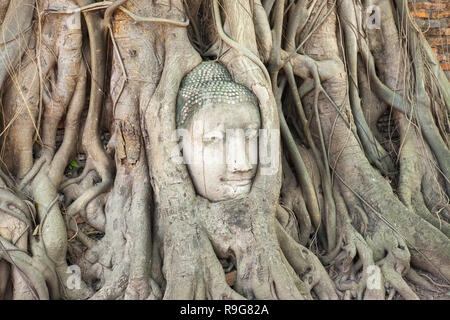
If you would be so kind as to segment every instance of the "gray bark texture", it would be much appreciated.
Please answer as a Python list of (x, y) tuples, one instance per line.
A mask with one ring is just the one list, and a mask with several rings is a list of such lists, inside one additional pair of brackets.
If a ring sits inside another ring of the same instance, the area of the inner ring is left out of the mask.
[[(349, 0), (125, 0), (108, 1), (84, 0), (0, 0), (0, 299), (324, 299), (447, 299), (450, 279), (450, 169), (449, 133), (450, 87), (437, 59), (410, 15), (406, 0), (355, 1)], [(257, 100), (261, 123), (280, 148), (262, 151), (276, 170), (270, 175), (266, 163), (259, 162), (250, 193), (242, 198), (213, 202), (197, 193), (186, 164), (172, 160), (179, 155), (179, 140), (175, 139), (177, 100), (182, 79), (203, 61), (214, 61), (226, 67), (233, 81), (247, 88)], [(379, 28), (371, 28), (367, 15), (374, 4), (379, 12)]]

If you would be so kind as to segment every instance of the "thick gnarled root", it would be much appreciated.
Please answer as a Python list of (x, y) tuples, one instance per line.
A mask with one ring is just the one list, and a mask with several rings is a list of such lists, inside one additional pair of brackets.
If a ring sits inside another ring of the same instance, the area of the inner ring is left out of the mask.
[[(46, 262), (45, 257), (36, 250), (36, 243), (33, 238), (29, 239), (34, 226), (32, 223), (35, 219), (34, 207), (28, 205), (28, 203), (12, 193), (12, 189), (5, 188), (0, 190), (0, 208), (1, 212), (0, 227), (0, 240), (1, 270), (2, 276), (0, 294), (5, 297), (5, 291), (9, 280), (11, 283), (11, 295), (6, 298), (19, 299), (56, 299), (60, 296), (58, 280), (55, 271), (55, 267), (53, 263)], [(32, 258), (26, 253), (31, 249)], [(31, 248), (27, 246), (31, 242)]]
[[(166, 284), (164, 294), (164, 299), (230, 299), (237, 300), (246, 299), (228, 286), (223, 268), (216, 256), (207, 235), (201, 230), (195, 229), (195, 226), (189, 226), (189, 230), (195, 231), (183, 234), (179, 232), (168, 234), (164, 240), (164, 265), (163, 270), (166, 280)], [(187, 230), (186, 225), (182, 229)], [(176, 229), (175, 223), (172, 228)]]
[(327, 272), (317, 257), (309, 250), (293, 240), (278, 223), (277, 226), (277, 238), (280, 244), (280, 247), (284, 255), (289, 263), (293, 268), (300, 278), (310, 289), (314, 290), (315, 294), (322, 300), (335, 300), (339, 298), (336, 293), (336, 289)]
[[(404, 299), (419, 299), (417, 295), (404, 279), (415, 272), (410, 268), (411, 258), (410, 250), (411, 244), (401, 234), (399, 230), (393, 229), (391, 225), (381, 217), (370, 212), (364, 213), (362, 209), (358, 209), (360, 216), (365, 216), (361, 221), (360, 217), (354, 221), (358, 227), (359, 232), (351, 223), (346, 214), (346, 208), (338, 201), (338, 206), (342, 213), (343, 224), (342, 229), (343, 235), (339, 250), (323, 259), (324, 263), (330, 263), (337, 271), (339, 276), (334, 279), (338, 289), (344, 293), (343, 299), (355, 298), (360, 299), (391, 299), (395, 293), (399, 293)], [(427, 289), (431, 285), (418, 277), (414, 277), (416, 283)], [(336, 199), (342, 199), (337, 194)]]

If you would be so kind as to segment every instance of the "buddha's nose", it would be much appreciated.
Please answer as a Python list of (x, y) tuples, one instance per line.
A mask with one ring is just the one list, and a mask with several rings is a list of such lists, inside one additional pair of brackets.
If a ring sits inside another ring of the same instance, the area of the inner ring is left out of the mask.
[(244, 134), (242, 132), (241, 134), (237, 133), (227, 137), (227, 165), (230, 172), (235, 173), (245, 173), (251, 171), (252, 167), (248, 160), (249, 160), (247, 154), (245, 138)]
[(246, 173), (250, 171), (251, 171), (252, 167), (247, 161), (243, 162), (236, 162), (231, 165), (231, 172), (236, 174), (241, 173)]

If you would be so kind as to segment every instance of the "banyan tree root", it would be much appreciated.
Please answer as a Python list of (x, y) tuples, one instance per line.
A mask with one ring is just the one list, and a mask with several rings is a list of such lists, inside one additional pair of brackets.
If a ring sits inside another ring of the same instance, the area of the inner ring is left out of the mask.
[[(382, 31), (365, 30), (362, 8), (350, 1), (215, 1), (141, 1), (37, 0), (35, 21), (29, 29), (15, 31), (29, 35), (28, 47), (16, 68), (0, 66), (10, 72), (1, 102), (4, 137), (2, 142), (4, 169), (0, 200), (0, 297), (35, 299), (63, 298), (126, 299), (385, 299), (398, 293), (405, 299), (419, 298), (405, 279), (428, 289), (437, 289), (414, 270), (419, 267), (446, 283), (450, 278), (450, 249), (448, 217), (448, 170), (443, 110), (449, 107), (441, 72), (405, 12), (402, 1), (382, 1)], [(244, 198), (213, 203), (197, 195), (185, 165), (171, 160), (179, 143), (173, 136), (175, 129), (175, 108), (180, 82), (206, 57), (213, 57), (226, 67), (235, 81), (249, 88), (258, 100), (263, 129), (281, 133), (282, 146), (269, 157), (276, 170), (267, 176), (261, 163), (249, 194)], [(391, 148), (377, 140), (383, 136), (374, 131), (379, 116), (391, 105), (401, 144), (390, 140)], [(65, 180), (64, 171), (74, 158), (79, 141), (88, 160), (81, 176)], [(70, 285), (67, 261), (68, 230), (74, 233), (69, 245), (70, 262), (81, 267), (80, 289)], [(102, 235), (93, 238), (77, 225), (78, 217)], [(57, 128), (63, 120), (65, 129), (62, 145), (56, 143)], [(228, 285), (225, 274), (230, 269), (237, 274), (232, 286)], [(105, 129), (112, 135), (106, 148), (100, 136)], [(21, 54), (15, 40), (11, 41), (7, 49)], [(79, 126), (84, 108), (88, 114), (83, 127)], [(89, 100), (86, 104), (88, 74), (91, 81)], [(86, 19), (86, 29), (83, 35), (81, 19)], [(10, 13), (0, 7), (0, 17)], [(426, 70), (434, 70), (435, 76), (428, 76)], [(383, 102), (375, 111), (376, 100)]]
[[(372, 252), (374, 261), (379, 264), (387, 281), (402, 295), (406, 298), (418, 298), (408, 287), (400, 276), (405, 274), (409, 268), (409, 252), (411, 252), (411, 259), (414, 264), (435, 274), (445, 280), (449, 278), (447, 268), (449, 256), (448, 238), (441, 232), (410, 210), (394, 196), (388, 183), (372, 168), (364, 157), (359, 157), (362, 153), (361, 147), (353, 135), (349, 133), (349, 129), (336, 110), (325, 96), (319, 98), (321, 109), (320, 115), (326, 143), (329, 147), (330, 163), (335, 171), (335, 180), (338, 185), (345, 204), (344, 208), (354, 217), (353, 221), (360, 221), (361, 227), (359, 231)], [(329, 16), (305, 44), (305, 53), (320, 59), (329, 59), (330, 55), (338, 55), (338, 46), (331, 46), (327, 52), (320, 51), (321, 47), (329, 42), (330, 35), (336, 34), (335, 14), (331, 12)], [(337, 106), (342, 105), (345, 110), (349, 105), (348, 99), (340, 88), (346, 86), (345, 76), (345, 70), (338, 76), (329, 79), (322, 84)], [(313, 115), (314, 102), (313, 95), (309, 94), (305, 98), (305, 107), (308, 114)], [(353, 238), (344, 235), (344, 241)], [(319, 128), (313, 127), (313, 131)]]
[[(333, 285), (323, 268), (317, 261), (294, 260), (295, 269), (286, 258), (276, 236), (274, 219), (277, 206), (278, 192), (272, 190), (268, 192), (264, 185), (280, 185), (279, 172), (274, 175), (257, 174), (252, 191), (247, 199), (207, 204), (193, 193), (192, 186), (184, 186), (185, 199), (180, 200), (180, 193), (175, 192), (183, 185), (160, 185), (161, 181), (165, 181), (162, 175), (171, 175), (177, 172), (184, 172), (181, 181), (185, 181), (186, 173), (183, 168), (168, 170), (174, 164), (157, 161), (157, 156), (163, 155), (162, 151), (154, 152), (162, 148), (151, 147), (150, 157), (155, 160), (150, 163), (154, 173), (154, 188), (162, 217), (163, 226), (175, 230), (164, 234), (163, 269), (167, 279), (165, 298), (193, 298), (197, 296), (197, 290), (206, 290), (213, 296), (219, 295), (230, 296), (222, 290), (223, 285), (208, 289), (212, 282), (201, 279), (203, 274), (196, 271), (201, 268), (195, 267), (200, 261), (194, 263), (197, 251), (208, 252), (200, 245), (206, 232), (216, 255), (222, 259), (231, 258), (237, 272), (235, 291), (248, 298), (310, 299), (312, 287), (321, 288), (320, 296), (331, 298), (336, 298)], [(263, 123), (263, 127), (268, 129), (277, 128), (277, 116), (273, 109), (274, 99), (263, 71), (254, 64), (247, 51), (242, 56), (239, 48), (246, 45), (256, 51), (256, 40), (252, 29), (249, 33), (236, 40), (238, 45), (221, 58), (236, 80), (251, 88), (259, 100)], [(163, 111), (153, 110), (149, 119), (157, 119), (158, 123), (151, 121), (151, 128), (158, 133), (162, 121), (169, 128), (173, 128), (175, 124), (170, 122), (172, 110), (163, 105)], [(233, 10), (233, 2), (226, 2), (225, 6), (228, 19), (250, 19), (243, 11)], [(175, 90), (168, 90), (165, 83), (161, 82), (162, 96), (154, 95), (163, 101), (175, 101)], [(166, 64), (178, 58), (176, 51), (168, 51)], [(314, 272), (313, 281), (307, 271), (309, 263), (313, 265), (319, 276)], [(185, 281), (194, 282), (181, 291), (179, 284)], [(175, 244), (182, 247), (188, 245), (189, 250), (180, 251), (173, 248)], [(150, 135), (150, 144), (158, 142), (157, 135)], [(177, 197), (182, 209), (176, 211), (177, 204), (172, 199)], [(329, 289), (325, 295), (321, 283), (327, 283)], [(178, 267), (165, 267), (170, 266), (192, 266), (178, 271)], [(301, 269), (306, 279), (301, 279), (298, 273)], [(221, 270), (221, 283), (224, 284), (224, 274)], [(165, 79), (165, 68), (161, 81)], [(161, 164), (165, 168), (157, 170)], [(231, 29), (231, 35), (235, 35)], [(235, 294), (230, 297), (236, 298)]]
[[(42, 250), (42, 246), (33, 238), (29, 239), (30, 230), (35, 227), (33, 223), (36, 213), (26, 200), (21, 199), (15, 195), (9, 187), (2, 181), (2, 188), (0, 194), (0, 199), (2, 215), (2, 221), (0, 229), (0, 251), (2, 270), (1, 290), (0, 294), (2, 298), (23, 299), (58, 299), (60, 296), (60, 291), (58, 279), (53, 264)], [(27, 251), (29, 242), (31, 246), (32, 257), (29, 256)], [(12, 290), (8, 292), (8, 282), (12, 282)]]
[[(86, 85), (86, 74), (84, 65), (81, 60), (81, 50), (82, 40), (80, 15), (64, 16), (45, 16), (45, 10), (52, 5), (73, 5), (72, 1), (61, 1), (55, 2), (41, 1), (36, 14), (42, 16), (42, 24), (34, 27), (28, 50), (17, 73), (12, 74), (9, 80), (11, 83), (6, 93), (4, 103), (5, 120), (8, 124), (5, 145), (10, 154), (5, 160), (11, 163), (8, 167), (17, 177), (19, 182), (15, 187), (33, 200), (37, 210), (36, 219), (40, 250), (55, 270), (62, 295), (68, 298), (86, 298), (90, 291), (85, 287), (72, 290), (66, 286), (70, 275), (67, 271), (66, 255), (67, 251), (67, 235), (66, 226), (59, 205), (59, 197), (57, 187), (61, 182), (64, 171), (74, 154), (78, 134), (80, 117), (84, 106)], [(65, 119), (66, 131), (62, 145), (56, 151), (56, 137), (58, 124)], [(33, 155), (33, 144), (36, 137), (41, 144), (36, 160)], [(35, 230), (29, 229), (26, 235)], [(41, 130), (37, 129), (42, 122)]]

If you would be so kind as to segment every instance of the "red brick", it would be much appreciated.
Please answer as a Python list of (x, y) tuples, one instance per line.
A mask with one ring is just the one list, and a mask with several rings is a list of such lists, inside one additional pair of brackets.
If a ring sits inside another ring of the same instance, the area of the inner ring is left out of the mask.
[(412, 11), (411, 14), (413, 17), (424, 18), (429, 18), (429, 16), (427, 12), (426, 11), (422, 11), (418, 10), (420, 11), (415, 10), (417, 11)]
[(425, 3), (417, 3), (409, 4), (409, 8), (413, 11), (415, 9), (437, 10), (441, 10), (446, 8), (448, 5), (444, 3), (429, 3), (423, 2)]
[(450, 26), (450, 19), (429, 19), (415, 18), (415, 20), (418, 25), (421, 29), (426, 31), (427, 30), (431, 28), (449, 28)]
[(441, 66), (444, 71), (450, 71), (450, 63), (446, 62), (448, 63), (441, 63)]
[(425, 31), (425, 35), (428, 36), (439, 36), (441, 35), (450, 36), (450, 28), (434, 28), (426, 30)]
[(435, 19), (442, 19), (450, 17), (450, 11), (442, 11), (438, 12), (433, 12), (432, 14), (432, 18)]

